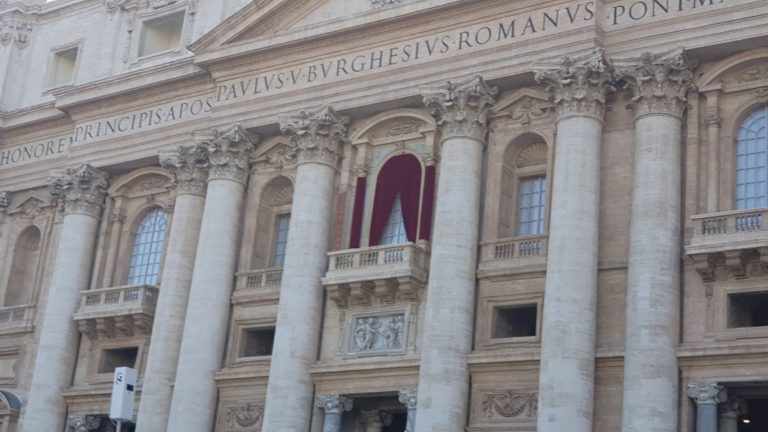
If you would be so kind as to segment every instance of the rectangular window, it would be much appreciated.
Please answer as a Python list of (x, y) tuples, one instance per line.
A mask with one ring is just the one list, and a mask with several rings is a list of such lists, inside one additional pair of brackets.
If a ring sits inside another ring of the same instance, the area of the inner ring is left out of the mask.
[(544, 225), (546, 206), (546, 191), (547, 185), (545, 176), (535, 176), (519, 179), (517, 225), (516, 236), (536, 235), (544, 233)]
[(49, 76), (49, 87), (55, 87), (65, 85), (72, 84), (74, 80), (79, 50), (78, 46), (71, 48), (56, 52), (53, 54), (52, 69)]
[(754, 293), (750, 293), (728, 294), (728, 327), (733, 328), (756, 327), (768, 326), (768, 292), (758, 292)]
[(537, 305), (533, 304), (508, 306), (495, 309), (495, 313), (492, 334), (492, 338), (496, 339), (503, 338), (528, 337), (536, 336), (537, 320)]
[(98, 370), (98, 373), (113, 373), (116, 368), (121, 367), (127, 367), (134, 368), (138, 354), (138, 347), (122, 347), (124, 348), (109, 349), (105, 349), (102, 353), (101, 359)]
[(185, 13), (183, 11), (146, 21), (143, 25), (139, 49), (138, 56), (142, 57), (166, 51), (177, 49), (180, 45)]
[(290, 221), (290, 214), (286, 214), (282, 215), (277, 215), (275, 223), (275, 236), (273, 258), (273, 267), (281, 268), (284, 266)]
[(272, 353), (273, 344), (275, 335), (275, 328), (260, 328), (256, 329), (244, 329), (241, 337), (239, 358), (252, 357), (270, 356)]

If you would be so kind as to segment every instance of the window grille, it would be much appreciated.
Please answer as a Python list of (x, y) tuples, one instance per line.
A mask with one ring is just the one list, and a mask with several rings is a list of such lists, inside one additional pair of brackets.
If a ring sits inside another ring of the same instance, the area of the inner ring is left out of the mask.
[(142, 284), (155, 285), (158, 283), (158, 278), (165, 237), (165, 233), (167, 224), (167, 214), (160, 209), (156, 209), (147, 214), (142, 220), (139, 225), (135, 236), (132, 254), (128, 274), (128, 285), (135, 285)]
[(520, 179), (519, 184), (518, 216), (517, 219), (517, 235), (520, 236), (544, 234), (544, 222), (546, 207), (546, 189), (547, 185), (545, 176), (534, 176)]
[(277, 216), (275, 226), (276, 224), (273, 260), (273, 267), (283, 268), (284, 264), (287, 245), (290, 220), (290, 214), (286, 214)]
[(745, 119), (740, 129), (737, 142), (736, 179), (736, 209), (747, 209), (760, 208), (768, 206), (767, 184), (768, 180), (766, 174), (768, 162), (768, 135), (766, 131), (768, 127), (768, 106), (758, 109)]
[(401, 198), (399, 193), (396, 197), (385, 228), (382, 237), (380, 244), (384, 245), (391, 244), (400, 244), (408, 242), (402, 211)]

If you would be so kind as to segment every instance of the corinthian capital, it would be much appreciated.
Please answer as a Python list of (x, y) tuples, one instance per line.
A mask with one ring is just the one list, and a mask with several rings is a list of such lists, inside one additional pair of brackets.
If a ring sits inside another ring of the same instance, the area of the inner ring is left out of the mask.
[(207, 156), (209, 169), (209, 180), (216, 179), (225, 179), (232, 180), (245, 184), (249, 173), (250, 157), (256, 146), (259, 137), (248, 132), (239, 125), (235, 125), (225, 130), (217, 130), (203, 135), (199, 135), (195, 138), (197, 142), (197, 151)]
[(538, 62), (534, 67), (536, 71), (535, 76), (536, 82), (547, 84), (547, 90), (553, 94), (553, 102), (556, 106), (558, 118), (561, 119), (572, 116), (589, 116), (602, 120), (604, 115), (607, 95), (615, 90), (612, 84), (614, 80), (613, 66), (606, 60), (602, 49), (597, 48), (587, 55), (575, 58), (565, 57), (559, 60)]
[(692, 70), (697, 64), (688, 59), (683, 48), (679, 47), (671, 51), (657, 55), (650, 53), (644, 53), (640, 58), (620, 60), (615, 61), (618, 77), (627, 81), (633, 93), (632, 102), (628, 107), (635, 110), (636, 116), (651, 114), (666, 114), (681, 117), (687, 104), (687, 94), (689, 90), (695, 89)]
[(453, 137), (469, 137), (484, 143), (488, 122), (488, 115), (498, 93), (498, 88), (489, 86), (481, 77), (477, 76), (467, 81), (458, 83), (449, 82), (444, 85), (427, 89), (424, 92), (423, 100), (425, 105), (432, 110), (432, 114), (441, 128), (442, 139)]
[(195, 145), (180, 145), (176, 149), (167, 151), (161, 151), (159, 155), (159, 161), (161, 166), (170, 172), (173, 178), (173, 183), (177, 190), (177, 194), (184, 194), (205, 195), (206, 181), (208, 177), (208, 161), (205, 150)]
[(698, 404), (718, 404), (727, 401), (727, 394), (725, 389), (723, 386), (716, 383), (706, 383), (702, 384), (687, 384), (687, 395)]
[(345, 411), (350, 411), (353, 406), (353, 400), (340, 395), (318, 395), (315, 401), (317, 407), (322, 409), (326, 413), (334, 413), (339, 414)]
[(63, 203), (65, 214), (78, 213), (86, 214), (99, 218), (101, 213), (108, 184), (108, 174), (95, 168), (86, 162), (75, 166), (68, 167), (63, 170), (52, 172), (49, 182), (49, 188), (51, 196)]
[(347, 142), (346, 133), (346, 126), (349, 122), (349, 117), (339, 115), (331, 106), (326, 106), (316, 111), (301, 111), (295, 115), (285, 116), (280, 119), (280, 128), (283, 134), (289, 137), (297, 152), (299, 164), (308, 162), (323, 163), (336, 168), (341, 154), (341, 146)]
[(404, 389), (399, 392), (399, 402), (406, 406), (407, 410), (415, 410), (417, 406), (417, 396), (418, 394), (416, 389)]

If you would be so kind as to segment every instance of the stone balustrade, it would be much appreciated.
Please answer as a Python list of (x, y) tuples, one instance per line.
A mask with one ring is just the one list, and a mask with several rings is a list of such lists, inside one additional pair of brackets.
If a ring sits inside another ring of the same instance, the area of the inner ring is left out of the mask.
[(0, 334), (12, 333), (32, 330), (34, 325), (33, 322), (34, 319), (35, 305), (19, 305), (21, 306), (0, 307)]
[(548, 245), (548, 235), (534, 235), (500, 239), (481, 243), (479, 273), (480, 278), (490, 274), (514, 272), (541, 271), (545, 270)]
[(267, 269), (253, 270), (237, 273), (237, 290), (244, 290), (261, 289), (268, 288), (279, 287), (281, 283), (283, 271), (282, 268), (269, 268)]
[(82, 291), (80, 307), (74, 317), (81, 332), (92, 339), (103, 337), (111, 338), (119, 335), (130, 336), (138, 333), (149, 334), (152, 328), (158, 292), (158, 288), (147, 285), (132, 285), (119, 287)]
[(760, 242), (764, 242), (765, 231), (768, 226), (768, 209), (739, 210), (692, 216), (693, 234), (690, 241), (690, 248), (707, 248), (706, 252), (715, 252), (712, 248), (724, 250), (737, 248), (758, 247)]

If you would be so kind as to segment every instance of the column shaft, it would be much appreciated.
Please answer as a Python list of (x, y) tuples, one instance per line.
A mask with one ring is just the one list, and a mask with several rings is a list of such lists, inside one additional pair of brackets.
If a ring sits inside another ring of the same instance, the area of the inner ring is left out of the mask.
[(323, 428), (323, 432), (341, 432), (341, 426), (342, 414), (339, 412), (326, 412), (324, 415)]
[(629, 263), (627, 293), (623, 414), (623, 432), (657, 431), (676, 432), (678, 420), (678, 370), (676, 356), (679, 315), (681, 176), (681, 122), (679, 118), (667, 115), (647, 115), (638, 119), (635, 125), (635, 174), (630, 235)]
[(143, 432), (165, 432), (170, 409), (186, 312), (195, 259), (197, 245), (205, 200), (201, 195), (183, 194), (176, 197), (173, 220), (169, 237), (152, 334), (138, 414), (137, 430)]
[(28, 400), (23, 421), (23, 432), (60, 431), (64, 429), (66, 413), (62, 392), (71, 382), (74, 371), (79, 343), (79, 333), (73, 317), (80, 305), (82, 291), (88, 289), (98, 228), (98, 219), (106, 185), (106, 174), (97, 171), (87, 164), (75, 169), (67, 169), (64, 175), (53, 183), (64, 202), (66, 213), (62, 223), (56, 258), (47, 299)]
[(701, 403), (697, 404), (696, 419), (696, 432), (718, 432), (718, 408), (717, 404), (711, 403)]

